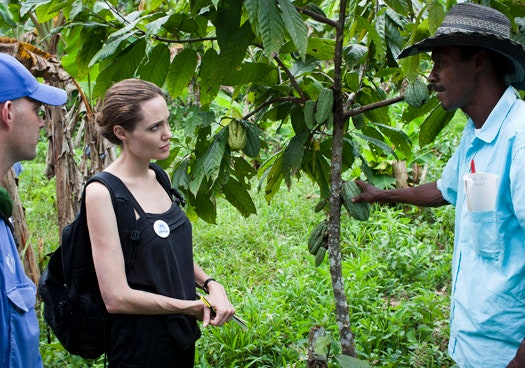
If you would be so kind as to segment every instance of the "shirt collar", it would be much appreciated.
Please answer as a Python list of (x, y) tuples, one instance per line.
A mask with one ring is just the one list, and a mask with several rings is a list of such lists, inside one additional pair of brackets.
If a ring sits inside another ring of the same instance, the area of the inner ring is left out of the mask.
[[(477, 135), (477, 137), (487, 143), (491, 143), (497, 135), (505, 119), (517, 98), (516, 92), (513, 87), (509, 86), (493, 109)], [(474, 125), (471, 119), (469, 119), (469, 123), (474, 130)]]

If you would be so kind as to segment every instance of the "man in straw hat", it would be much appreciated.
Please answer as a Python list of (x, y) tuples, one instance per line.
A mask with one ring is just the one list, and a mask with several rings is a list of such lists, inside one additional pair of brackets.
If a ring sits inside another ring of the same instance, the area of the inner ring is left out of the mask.
[(461, 368), (469, 367), (482, 368), (525, 367), (525, 289), (525, 155), (525, 102), (519, 99), (514, 88), (525, 89), (525, 50), (522, 45), (510, 39), (510, 22), (503, 14), (491, 8), (475, 4), (461, 3), (451, 8), (435, 35), (404, 49), (399, 56), (401, 58), (427, 51), (432, 52), (433, 68), (429, 76), (430, 87), (436, 92), (443, 108), (449, 111), (460, 109), (469, 117), (458, 148), (447, 164), (439, 180), (412, 188), (381, 190), (367, 183), (359, 182), (364, 191), (354, 201), (389, 203), (406, 203), (421, 206), (439, 206), (449, 204), (456, 205), (455, 242), (453, 258), (449, 353)]
[[(10, 213), (0, 213), (0, 367), (12, 367), (29, 368), (42, 367), (42, 360), (39, 351), (39, 326), (35, 311), (36, 295), (36, 286), (25, 274), (19, 256), (9, 220)], [(22, 160), (29, 160), (35, 158), (40, 129), (45, 125), (39, 114), (42, 104), (61, 105), (67, 101), (67, 93), (63, 90), (40, 83), (34, 77), (23, 65), (10, 55), (0, 53), (0, 177), (4, 176), (12, 165)], [(10, 206), (1, 206), (4, 210)]]

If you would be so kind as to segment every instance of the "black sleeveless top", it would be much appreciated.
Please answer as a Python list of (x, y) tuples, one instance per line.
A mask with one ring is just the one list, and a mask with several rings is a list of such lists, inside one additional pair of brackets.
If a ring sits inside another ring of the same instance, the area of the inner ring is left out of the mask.
[[(193, 263), (192, 242), (192, 226), (186, 215), (179, 206), (177, 201), (173, 202), (168, 211), (160, 214), (146, 213), (126, 187), (126, 194), (115, 200), (122, 201), (116, 214), (118, 221), (126, 222), (125, 230), (121, 231), (120, 236), (124, 256), (127, 281), (131, 288), (184, 300), (197, 300)], [(155, 367), (175, 367), (170, 359), (181, 360), (181, 354), (188, 355), (188, 367), (193, 366), (193, 351), (194, 343), (201, 335), (196, 319), (188, 315), (177, 314), (150, 316), (145, 315), (115, 314), (109, 316), (109, 326), (107, 333), (109, 366), (139, 366), (144, 368)], [(169, 180), (165, 172), (159, 167), (151, 167), (155, 170), (158, 180), (173, 200)], [(135, 218), (135, 210), (139, 217), (136, 221), (129, 221)], [(171, 347), (169, 352), (164, 349), (166, 345)], [(187, 366), (179, 362), (176, 366)]]
[(129, 190), (129, 203), (139, 215), (136, 225), (135, 236), (136, 240), (131, 249), (125, 250), (127, 280), (131, 288), (163, 295), (174, 298), (186, 300), (196, 300), (196, 294), (192, 247), (192, 227), (189, 220), (177, 203), (173, 202), (169, 210), (160, 214), (145, 213)]

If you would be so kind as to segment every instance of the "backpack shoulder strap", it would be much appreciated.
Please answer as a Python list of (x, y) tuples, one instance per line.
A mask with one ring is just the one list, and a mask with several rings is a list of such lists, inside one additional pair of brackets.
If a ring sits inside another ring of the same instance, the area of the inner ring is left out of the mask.
[(127, 187), (120, 178), (108, 172), (103, 171), (96, 174), (87, 181), (86, 185), (93, 181), (97, 181), (105, 185), (110, 193), (112, 201), (114, 208), (118, 215), (118, 206), (119, 201), (117, 200), (122, 198), (131, 202), (133, 206), (140, 216), (144, 214), (143, 210)]
[(154, 163), (150, 163), (150, 168), (154, 170), (156, 174), (157, 179), (166, 191), (171, 198), (175, 197), (177, 204), (181, 206), (185, 206), (185, 201), (181, 193), (171, 186), (170, 180), (165, 170), (161, 168), (158, 164)]

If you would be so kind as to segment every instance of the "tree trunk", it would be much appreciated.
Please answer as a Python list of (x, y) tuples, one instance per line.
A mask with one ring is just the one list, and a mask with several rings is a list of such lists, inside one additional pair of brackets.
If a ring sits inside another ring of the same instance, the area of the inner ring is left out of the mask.
[(407, 188), (408, 186), (408, 176), (407, 172), (406, 161), (401, 160), (403, 161), (395, 161), (392, 166), (393, 170), (393, 174), (396, 180), (396, 188)]
[(28, 241), (29, 237), (29, 233), (24, 210), (18, 192), (17, 184), (14, 170), (11, 168), (1, 181), (2, 186), (6, 188), (13, 202), (13, 212), (12, 219), (14, 223), (14, 236), (18, 244), (18, 251), (22, 258), (25, 272), (36, 285), (40, 276), (40, 273), (33, 246)]
[(344, 24), (346, 8), (346, 0), (340, 0), (339, 17), (336, 29), (336, 44), (334, 60), (334, 118), (330, 180), (330, 205), (328, 227), (328, 249), (333, 292), (336, 304), (336, 319), (339, 331), (342, 353), (352, 357), (356, 357), (354, 338), (350, 325), (349, 309), (345, 292), (342, 271), (340, 241), (341, 203), (340, 190), (341, 192), (344, 124), (344, 111), (342, 97), (342, 51), (344, 36)]

